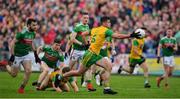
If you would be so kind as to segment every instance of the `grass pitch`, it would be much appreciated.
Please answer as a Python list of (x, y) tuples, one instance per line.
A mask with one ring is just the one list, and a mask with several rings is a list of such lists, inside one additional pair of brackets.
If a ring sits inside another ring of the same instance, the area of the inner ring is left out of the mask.
[[(169, 89), (165, 89), (164, 86), (163, 82), (162, 81), (161, 88), (157, 88), (156, 85), (156, 77), (154, 76), (150, 76), (150, 80), (151, 88), (149, 89), (145, 89), (143, 86), (144, 80), (143, 76), (130, 76), (116, 75), (112, 75), (111, 78), (111, 86), (113, 90), (118, 91), (118, 94), (116, 95), (104, 95), (102, 91), (103, 91), (103, 87), (96, 86), (94, 83), (94, 87), (98, 90), (95, 92), (88, 92), (86, 89), (86, 88), (79, 87), (80, 91), (78, 93), (74, 93), (71, 89), (71, 92), (68, 92), (58, 93), (54, 91), (51, 91), (51, 89), (47, 89), (47, 91), (36, 91), (35, 88), (30, 84), (34, 81), (37, 80), (39, 73), (32, 73), (30, 80), (26, 88), (25, 89), (25, 93), (23, 94), (19, 94), (18, 95), (17, 90), (21, 81), (23, 77), (23, 73), (19, 73), (17, 77), (16, 78), (12, 78), (7, 72), (0, 72), (0, 98), (180, 98), (180, 78), (176, 77), (174, 77), (170, 78), (169, 83), (170, 81), (170, 85)], [(80, 87), (79, 83), (78, 84)]]

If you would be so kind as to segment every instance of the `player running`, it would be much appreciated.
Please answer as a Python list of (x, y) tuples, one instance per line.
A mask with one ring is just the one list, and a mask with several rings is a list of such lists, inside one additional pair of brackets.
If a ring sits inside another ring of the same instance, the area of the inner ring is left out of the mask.
[(168, 30), (167, 28), (166, 35), (166, 36), (162, 38), (161, 39), (159, 43), (159, 45), (157, 51), (157, 63), (160, 63), (160, 56), (161, 58), (160, 53), (162, 48), (162, 55), (163, 59), (164, 71), (165, 71), (164, 75), (161, 76), (157, 78), (157, 86), (160, 87), (160, 83), (164, 78), (165, 80), (165, 87), (168, 87), (168, 78), (173, 75), (172, 74), (174, 67), (175, 63), (173, 54), (175, 50), (176, 52), (178, 48), (177, 47), (177, 43), (176, 39), (171, 35), (173, 35), (173, 31), (170, 27)]
[(96, 64), (98, 66), (105, 68), (105, 69), (102, 75), (103, 77), (103, 81), (104, 89), (103, 93), (106, 94), (117, 94), (117, 92), (113, 91), (110, 87), (109, 83), (111, 70), (112, 69), (112, 65), (111, 61), (107, 58), (102, 57), (99, 53), (107, 37), (111, 37), (121, 39), (133, 37), (138, 37), (141, 35), (137, 33), (128, 34), (128, 35), (116, 33), (112, 33), (114, 32), (110, 29), (109, 29), (111, 24), (110, 22), (110, 18), (105, 16), (101, 18), (101, 26), (97, 27), (98, 28), (93, 28), (91, 32), (93, 35), (91, 41), (90, 47), (89, 48), (85, 53), (83, 56), (82, 63), (80, 66), (81, 67), (77, 70), (73, 70), (64, 74), (63, 77), (60, 77), (58, 78), (61, 79), (64, 77), (77, 76), (79, 76), (85, 73), (91, 66), (91, 65)]
[[(109, 58), (109, 60), (111, 56), (116, 54), (114, 43), (113, 39), (111, 38), (113, 37), (107, 37), (105, 42), (102, 48), (101, 49), (99, 54), (103, 57)], [(92, 66), (94, 69), (95, 74), (94, 77), (96, 80), (96, 84), (100, 86), (102, 85), (102, 76), (103, 70), (104, 68), (94, 65), (95, 66)], [(111, 61), (113, 62), (112, 59)]]
[[(75, 91), (73, 92), (78, 92), (79, 90), (77, 85), (74, 79), (74, 77), (70, 77), (69, 79), (69, 77), (61, 79), (62, 80), (58, 80), (57, 78), (60, 74), (61, 77), (62, 75), (63, 74), (70, 71), (70, 68), (68, 67), (64, 67), (60, 68), (57, 68), (52, 72), (51, 73), (49, 76), (49, 79), (45, 81), (44, 82), (42, 87), (41, 90), (45, 90), (47, 88), (51, 88), (51, 87), (57, 92), (63, 92), (61, 91), (69, 92), (70, 90), (69, 86), (68, 86), (67, 82), (69, 82), (69, 83), (73, 89)], [(33, 82), (33, 85), (37, 85), (37, 82)]]
[(64, 65), (64, 58), (63, 54), (59, 52), (60, 50), (60, 45), (61, 47), (60, 40), (58, 39), (56, 39), (52, 45), (53, 46), (46, 46), (48, 45), (40, 46), (37, 50), (37, 54), (41, 53), (39, 52), (44, 52), (44, 55), (41, 60), (42, 60), (41, 62), (41, 66), (40, 64), (42, 71), (43, 72), (39, 75), (39, 79), (38, 80), (36, 89), (39, 90), (41, 90), (41, 88), (43, 80), (45, 80), (49, 78), (48, 75), (49, 77), (48, 73), (49, 74), (53, 71), (54, 71), (55, 68), (57, 68), (57, 63), (58, 61), (62, 62), (60, 64), (61, 66), (59, 67), (63, 67)]
[(24, 93), (24, 89), (26, 85), (27, 84), (30, 77), (32, 64), (32, 60), (34, 59), (30, 54), (31, 51), (34, 51), (34, 54), (36, 62), (36, 63), (41, 61), (40, 60), (37, 56), (37, 54), (34, 47), (33, 43), (32, 43), (35, 37), (35, 32), (37, 29), (37, 25), (38, 25), (36, 20), (32, 19), (28, 19), (27, 22), (27, 28), (26, 30), (21, 32), (22, 33), (17, 33), (15, 38), (14, 39), (11, 43), (10, 47), (11, 55), (9, 62), (9, 65), (6, 65), (6, 68), (8, 72), (12, 77), (16, 77), (18, 73), (20, 65), (22, 65), (24, 69), (24, 76), (23, 81), (20, 86), (18, 90), (18, 93)]
[[(121, 70), (125, 71), (131, 74), (132, 74), (134, 70), (136, 65), (138, 65), (143, 69), (144, 73), (145, 80), (144, 83), (144, 88), (149, 88), (151, 87), (149, 83), (149, 80), (148, 67), (145, 61), (146, 60), (144, 56), (143, 55), (143, 49), (145, 41), (144, 37), (140, 38), (134, 38), (132, 41), (132, 45), (130, 54), (129, 59), (129, 68), (123, 68), (122, 66)], [(146, 28), (145, 28), (140, 29), (145, 31), (143, 32), (147, 31), (145, 32), (148, 32)], [(139, 30), (138, 28), (137, 31)]]
[[(81, 22), (75, 25), (74, 29), (73, 30), (72, 34), (70, 34), (70, 39), (67, 44), (65, 54), (66, 57), (69, 50), (71, 45), (72, 45), (72, 50), (71, 52), (69, 65), (71, 69), (77, 69), (79, 68), (74, 65), (77, 65), (78, 67), (79, 62), (82, 58), (83, 55), (88, 48), (89, 46), (87, 39), (87, 37), (83, 35), (88, 34), (89, 34), (89, 28), (88, 24), (89, 20), (89, 16), (88, 13), (84, 12), (82, 14)], [(87, 79), (88, 84), (87, 85), (87, 89), (90, 91), (94, 91), (97, 89), (94, 89), (91, 83), (91, 79), (90, 81), (87, 77), (88, 81)], [(91, 71), (90, 70), (86, 72), (85, 75), (91, 74)], [(86, 79), (86, 76), (85, 77)]]

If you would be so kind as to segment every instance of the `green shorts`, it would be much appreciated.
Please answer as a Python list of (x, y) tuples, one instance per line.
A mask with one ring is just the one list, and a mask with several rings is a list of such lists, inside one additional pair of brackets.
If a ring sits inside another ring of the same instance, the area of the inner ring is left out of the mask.
[(99, 60), (103, 58), (101, 55), (98, 55), (94, 53), (89, 51), (88, 49), (83, 56), (82, 63), (85, 67), (89, 68), (90, 66), (94, 64)]
[(144, 62), (145, 62), (145, 58), (138, 59), (130, 58), (129, 59), (130, 67), (135, 67), (137, 64), (140, 65)]
[(100, 50), (100, 54), (98, 55), (101, 55), (103, 57), (108, 57), (108, 49), (106, 48), (107, 49), (102, 49)]

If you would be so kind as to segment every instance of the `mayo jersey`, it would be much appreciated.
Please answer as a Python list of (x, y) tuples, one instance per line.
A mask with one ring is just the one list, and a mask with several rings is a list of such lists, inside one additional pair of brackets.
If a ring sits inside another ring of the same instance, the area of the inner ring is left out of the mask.
[(169, 38), (166, 36), (167, 37), (163, 37), (160, 41), (159, 43), (162, 45), (162, 52), (163, 56), (172, 56), (174, 54), (174, 50), (172, 49), (168, 49), (166, 46), (166, 45), (171, 44), (176, 45), (177, 43), (176, 38), (173, 37)]

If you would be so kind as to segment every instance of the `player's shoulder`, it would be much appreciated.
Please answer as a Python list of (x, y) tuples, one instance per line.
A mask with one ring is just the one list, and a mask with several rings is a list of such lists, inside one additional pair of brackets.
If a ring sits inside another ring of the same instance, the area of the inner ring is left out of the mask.
[(175, 39), (177, 38), (173, 37), (170, 39), (177, 40)]
[(161, 40), (166, 40), (167, 38), (167, 36), (163, 37), (162, 36)]
[(43, 48), (46, 49), (51, 49), (51, 46), (49, 45), (43, 45)]
[(83, 25), (82, 23), (75, 23), (75, 27), (79, 27)]

